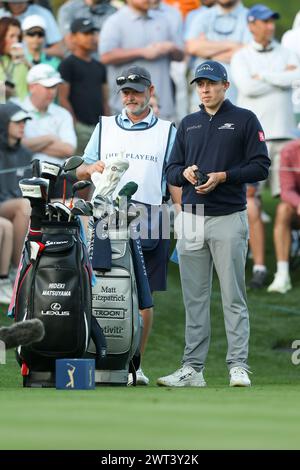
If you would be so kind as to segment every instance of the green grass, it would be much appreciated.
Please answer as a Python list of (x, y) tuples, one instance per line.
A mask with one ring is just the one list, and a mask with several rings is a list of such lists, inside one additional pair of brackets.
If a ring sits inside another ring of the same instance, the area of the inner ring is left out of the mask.
[[(145, 373), (151, 378), (151, 387), (125, 388), (101, 387), (91, 392), (22, 389), (20, 376), (12, 351), (8, 355), (7, 365), (0, 366), (0, 449), (238, 449), (299, 449), (300, 412), (299, 403), (300, 367), (292, 364), (290, 347), (293, 340), (299, 339), (300, 269), (292, 274), (293, 290), (289, 295), (267, 294), (265, 290), (260, 292), (249, 292), (248, 298), (251, 326), (251, 335), (249, 363), (253, 371), (252, 380), (254, 386), (249, 389), (232, 389), (228, 387), (228, 376), (225, 364), (226, 342), (218, 283), (215, 279), (212, 300), (212, 339), (205, 374), (208, 385), (207, 389), (177, 389), (159, 388), (155, 386), (155, 379), (159, 376), (173, 371), (180, 363), (184, 341), (184, 315), (177, 266), (170, 265), (169, 292), (156, 295), (156, 318), (144, 364)], [(272, 240), (271, 224), (267, 224), (267, 260), (270, 273), (275, 269)], [(269, 213), (274, 214), (274, 203), (266, 193), (263, 199)], [(2, 315), (1, 323), (9, 324), (9, 320)], [(246, 273), (249, 280), (251, 267), (250, 262)]]

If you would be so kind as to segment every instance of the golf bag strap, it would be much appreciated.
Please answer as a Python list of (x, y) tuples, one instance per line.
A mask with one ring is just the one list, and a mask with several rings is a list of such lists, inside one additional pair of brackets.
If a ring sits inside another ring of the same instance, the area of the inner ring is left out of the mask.
[(167, 156), (170, 140), (172, 133), (172, 129), (175, 128), (176, 130), (176, 125), (173, 121), (170, 125), (169, 129), (168, 138), (164, 159), (163, 168), (161, 180), (162, 194), (162, 203), (168, 202), (170, 200), (171, 196), (169, 190), (168, 185), (166, 182), (165, 173), (166, 167), (168, 163)]
[(99, 119), (99, 128), (98, 145), (98, 160), (101, 160), (101, 156), (100, 152), (101, 148), (101, 142), (102, 126), (102, 117), (100, 114)]

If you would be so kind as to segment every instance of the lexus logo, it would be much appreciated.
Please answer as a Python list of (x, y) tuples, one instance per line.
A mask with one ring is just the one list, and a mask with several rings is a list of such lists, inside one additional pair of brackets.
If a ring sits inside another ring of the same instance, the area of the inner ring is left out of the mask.
[(52, 309), (50, 310), (57, 311), (61, 309), (61, 305), (58, 303), (52, 303), (50, 307)]

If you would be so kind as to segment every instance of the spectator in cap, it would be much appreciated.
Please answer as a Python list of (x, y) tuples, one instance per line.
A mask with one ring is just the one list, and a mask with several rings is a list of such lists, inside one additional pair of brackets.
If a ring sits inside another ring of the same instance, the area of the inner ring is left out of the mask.
[[(77, 169), (77, 178), (82, 179), (89, 179), (93, 172), (102, 172), (106, 164), (116, 155), (123, 155), (129, 162), (129, 167), (122, 178), (116, 190), (116, 194), (128, 181), (134, 181), (139, 185), (134, 197), (138, 207), (142, 206), (144, 217), (141, 221), (141, 233), (147, 236), (149, 227), (158, 227), (161, 211), (160, 207), (164, 198), (167, 194), (164, 172), (165, 165), (168, 160), (175, 136), (176, 130), (170, 121), (165, 121), (156, 117), (150, 107), (149, 102), (155, 91), (151, 76), (148, 70), (140, 66), (130, 66), (122, 71), (116, 78), (117, 89), (124, 107), (121, 113), (115, 116), (101, 118), (86, 148), (83, 157), (86, 163)], [(158, 237), (142, 240), (142, 248), (151, 291), (166, 291), (166, 280), (169, 245), (169, 240), (163, 239), (161, 233)], [(148, 338), (152, 327), (153, 315), (152, 305), (148, 305), (141, 308), (141, 314), (143, 318), (143, 334), (140, 353), (144, 353)], [(148, 385), (149, 380), (140, 368), (137, 372), (137, 385)], [(128, 382), (132, 384), (132, 376)], [(172, 194), (173, 188), (169, 188)]]
[(0, 17), (10, 16), (19, 20), (21, 24), (27, 16), (37, 15), (42, 16), (46, 24), (46, 41), (45, 39), (46, 52), (48, 55), (62, 57), (64, 52), (62, 46), (62, 38), (55, 19), (52, 13), (47, 9), (39, 5), (32, 4), (30, 0), (2, 0), (3, 8), (0, 8)]
[[(14, 280), (21, 255), (25, 237), (28, 228), (30, 212), (30, 206), (27, 200), (23, 199), (19, 186), (19, 180), (28, 175), (32, 153), (21, 144), (24, 133), (25, 124), (30, 118), (28, 113), (12, 102), (0, 105), (0, 247), (0, 302), (9, 304), (11, 299), (12, 291), (12, 287), (11, 280)], [(11, 268), (10, 276), (13, 278), (9, 279), (9, 268)]]
[(108, 100), (108, 91), (105, 66), (100, 62), (92, 58), (92, 54), (97, 48), (97, 38), (98, 30), (90, 19), (80, 18), (76, 18), (71, 25), (73, 49), (73, 53), (63, 60), (60, 65), (59, 70), (64, 81), (59, 88), (59, 98), (60, 104), (68, 110), (72, 115), (74, 120), (77, 137), (77, 153), (82, 155), (86, 146), (99, 119), (99, 115), (109, 115)]
[[(294, 53), (285, 49), (274, 39), (275, 29), (275, 22), (279, 18), (279, 14), (263, 4), (256, 4), (248, 11), (248, 25), (253, 37), (252, 42), (233, 56), (232, 63), (232, 75), (238, 90), (238, 104), (255, 112), (263, 126), (269, 154), (271, 159), (270, 184), (272, 195), (277, 198), (280, 194), (280, 183), (279, 172), (280, 152), (289, 139), (293, 138), (292, 130), (295, 126), (292, 101), (292, 88), (295, 81), (300, 79), (300, 61)], [(253, 276), (249, 284), (249, 288), (262, 288), (267, 282), (267, 270), (265, 264), (265, 241), (264, 227), (261, 217), (261, 205), (258, 197), (259, 185), (248, 187), (248, 208), (250, 231), (250, 245), (254, 260), (253, 271)]]
[[(203, 374), (210, 341), (210, 300), (212, 285), (213, 267), (215, 267), (220, 283), (226, 334), (228, 345), (226, 360), (230, 378), (230, 386), (250, 386), (248, 359), (249, 323), (245, 284), (245, 267), (248, 242), (248, 228), (246, 206), (246, 183), (266, 179), (270, 163), (265, 142), (259, 138), (263, 131), (258, 119), (251, 111), (234, 106), (225, 96), (230, 85), (225, 67), (216, 61), (205, 61), (197, 67), (192, 81), (196, 86), (201, 104), (200, 111), (186, 116), (180, 124), (166, 170), (167, 180), (169, 184), (182, 188), (182, 211), (175, 220), (175, 229), (177, 233), (177, 249), (179, 260), (181, 281), (186, 315), (185, 348), (181, 368), (172, 374), (158, 379), (158, 385), (179, 387), (188, 386), (202, 387), (206, 385)], [(189, 227), (195, 227), (194, 232)]]
[(25, 47), (25, 56), (27, 61), (31, 66), (36, 65), (40, 63), (48, 64), (57, 70), (60, 60), (56, 57), (47, 55), (44, 50), (46, 31), (46, 25), (45, 21), (42, 16), (36, 15), (27, 16), (22, 23), (23, 40)]
[(5, 94), (4, 99), (7, 100), (13, 96), (23, 99), (28, 93), (26, 79), (28, 71), (28, 67), (25, 61), (24, 53), (21, 42), (21, 26), (18, 20), (14, 18), (5, 17), (0, 19), (0, 81), (4, 82), (5, 86)]
[[(24, 109), (28, 112), (32, 119), (26, 123), (25, 130), (25, 136), (22, 142), (34, 153), (33, 158), (43, 161), (48, 161), (59, 165), (63, 163), (65, 159), (73, 155), (76, 149), (77, 141), (71, 114), (64, 108), (54, 103), (58, 86), (62, 81), (61, 74), (48, 64), (38, 64), (31, 68), (28, 74), (27, 79), (30, 94), (26, 98), (21, 104)], [(62, 179), (60, 179), (55, 189), (54, 197), (58, 198), (62, 196)]]
[[(217, 0), (215, 5), (205, 11), (200, 17), (196, 16), (185, 32), (186, 52), (196, 58), (196, 64), (206, 59), (210, 59), (221, 62), (226, 69), (231, 82), (230, 68), (230, 64), (233, 54), (251, 40), (251, 35), (247, 27), (247, 9), (240, 0)], [(232, 83), (228, 91), (228, 98), (234, 103), (236, 103), (237, 90)], [(192, 109), (196, 110), (197, 96), (195, 93)]]
[[(110, 15), (116, 12), (116, 8), (112, 6), (110, 0), (69, 0), (62, 4), (58, 11), (58, 21), (59, 27), (67, 48), (72, 51), (71, 25), (74, 20), (80, 18), (85, 18), (92, 21), (99, 32), (100, 32), (104, 23)], [(95, 53), (93, 58), (97, 59), (97, 55)]]
[(171, 25), (169, 19), (152, 11), (150, 0), (128, 0), (127, 4), (105, 22), (100, 36), (99, 49), (101, 61), (108, 66), (108, 81), (110, 92), (110, 107), (114, 113), (120, 113), (122, 106), (115, 83), (115, 77), (120, 76), (124, 66), (128, 67), (137, 64), (148, 69), (151, 75), (160, 103), (160, 114), (163, 119), (174, 119), (175, 108), (173, 88), (170, 76), (170, 64), (172, 60), (179, 61), (183, 60), (182, 39), (174, 33), (174, 29)]

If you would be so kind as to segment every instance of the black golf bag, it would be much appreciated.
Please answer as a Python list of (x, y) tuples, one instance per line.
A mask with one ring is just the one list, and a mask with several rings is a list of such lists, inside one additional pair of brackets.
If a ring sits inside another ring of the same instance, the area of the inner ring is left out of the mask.
[(45, 329), (45, 336), (41, 341), (30, 345), (19, 347), (17, 351), (17, 359), (22, 368), (23, 385), (27, 387), (50, 387), (55, 385), (54, 375), (56, 359), (65, 358), (80, 358), (84, 356), (90, 339), (91, 329), (91, 270), (86, 248), (80, 236), (80, 228), (79, 223), (76, 219), (70, 222), (43, 222), (41, 228), (42, 234), (40, 243), (26, 241), (23, 252), (22, 266), (17, 284), (15, 307), (14, 311), (16, 322), (37, 318), (42, 321)]
[[(135, 371), (140, 365), (140, 355), (139, 351), (142, 333), (142, 318), (139, 312), (139, 300), (131, 244), (129, 237), (129, 230), (110, 229), (109, 234), (111, 249), (111, 269), (106, 271), (94, 270), (97, 281), (92, 290), (92, 314), (101, 326), (106, 339), (107, 347), (107, 355), (96, 368), (95, 379), (96, 384), (127, 385), (129, 371), (135, 376)], [(92, 358), (95, 353), (95, 346), (91, 340), (88, 350), (88, 356)], [(152, 302), (149, 290), (150, 302)]]

